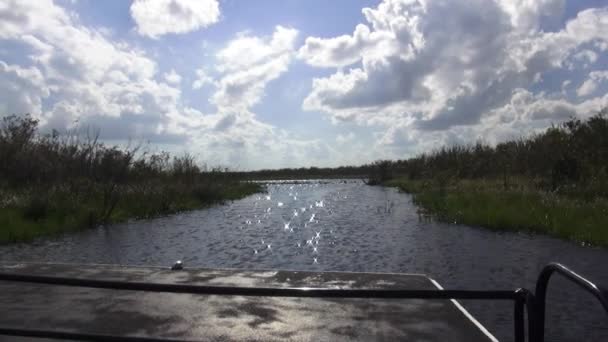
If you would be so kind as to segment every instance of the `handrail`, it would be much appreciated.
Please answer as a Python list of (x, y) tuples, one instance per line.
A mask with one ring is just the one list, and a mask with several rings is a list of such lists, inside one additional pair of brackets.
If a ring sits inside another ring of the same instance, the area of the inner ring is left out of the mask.
[[(533, 342), (544, 342), (544, 328), (546, 309), (546, 297), (548, 282), (553, 273), (558, 273), (578, 285), (597, 298), (608, 314), (608, 292), (560, 263), (550, 263), (541, 271), (536, 284), (535, 293), (525, 289), (488, 291), (472, 290), (415, 290), (327, 288), (293, 287), (261, 288), (257, 287), (217, 286), (160, 283), (131, 282), (20, 274), (16, 273), (0, 273), (0, 281), (8, 281), (65, 286), (137, 291), (213, 295), (313, 298), (363, 298), (406, 299), (471, 299), (514, 300), (514, 338), (516, 342), (525, 341), (525, 333), (524, 314), (527, 309), (528, 327), (528, 341)], [(27, 329), (16, 329), (0, 327), (0, 335), (56, 338), (93, 341), (135, 341), (152, 340), (135, 337), (102, 335)], [(153, 341), (176, 341), (172, 340), (157, 339)]]
[(567, 279), (578, 285), (597, 298), (608, 315), (608, 292), (597, 285), (561, 264), (557, 263), (550, 263), (544, 267), (539, 276), (536, 285), (535, 295), (536, 299), (536, 331), (534, 334), (534, 340), (540, 342), (544, 342), (544, 333), (546, 306), (546, 300), (547, 288), (550, 277), (555, 273), (559, 273)]
[(100, 334), (91, 334), (74, 332), (33, 329), (17, 329), (0, 327), (0, 335), (26, 337), (64, 340), (83, 341), (108, 342), (189, 342), (185, 340), (164, 339), (144, 337), (124, 336), (119, 336)]
[[(534, 296), (528, 291), (523, 289), (486, 291), (464, 290), (406, 290), (370, 289), (309, 288), (305, 287), (293, 288), (263, 288), (241, 287), (208, 286), (181, 284), (151, 283), (118, 281), (17, 274), (13, 273), (0, 273), (0, 281), (9, 281), (64, 286), (154, 292), (215, 295), (287, 297), (332, 298), (365, 298), (420, 299), (447, 299), (512, 300), (517, 304), (514, 313), (515, 342), (524, 342), (524, 313), (522, 309), (524, 304), (530, 311), (530, 297)], [(0, 335), (58, 338), (69, 340), (108, 341), (141, 341), (142, 338), (65, 332), (25, 329), (13, 329), (0, 327)], [(172, 342), (176, 340), (154, 340)]]
[(10, 281), (65, 286), (137, 291), (213, 295), (252, 296), (311, 298), (374, 298), (397, 299), (481, 299), (514, 300), (518, 297), (514, 291), (506, 290), (486, 291), (464, 290), (413, 290), (326, 288), (292, 287), (263, 288), (259, 287), (217, 286), (178, 284), (131, 282), (47, 276), (27, 275), (11, 273), (0, 273), (0, 281)]

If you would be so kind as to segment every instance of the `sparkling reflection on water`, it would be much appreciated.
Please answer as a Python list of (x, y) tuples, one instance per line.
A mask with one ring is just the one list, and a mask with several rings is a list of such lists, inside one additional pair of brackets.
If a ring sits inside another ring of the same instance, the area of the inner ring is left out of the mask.
[[(543, 236), (517, 233), (499, 233), (467, 226), (445, 224), (421, 219), (409, 195), (399, 193), (393, 189), (366, 186), (361, 181), (334, 181), (326, 182), (274, 183), (268, 185), (268, 193), (255, 195), (224, 205), (152, 220), (138, 221), (30, 243), (0, 247), (0, 261), (31, 261), (144, 265), (170, 265), (180, 258), (187, 267), (332, 271), (426, 273), (448, 288), (461, 289), (513, 289), (519, 287), (533, 288), (536, 277), (543, 265), (551, 261), (562, 262), (598, 282), (608, 285), (608, 249), (582, 247), (576, 244)], [(573, 286), (556, 277), (549, 290), (548, 324), (547, 341), (608, 341), (608, 318), (592, 300)], [(507, 341), (512, 339), (512, 304), (502, 302), (468, 302), (464, 305), (500, 339)]]

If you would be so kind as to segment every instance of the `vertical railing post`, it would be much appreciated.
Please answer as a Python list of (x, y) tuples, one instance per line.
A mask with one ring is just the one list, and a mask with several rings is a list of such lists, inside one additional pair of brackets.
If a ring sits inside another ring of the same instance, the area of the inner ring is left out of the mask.
[(525, 314), (524, 307), (527, 312), (528, 324), (528, 342), (536, 342), (536, 336), (537, 328), (535, 296), (528, 290), (521, 288), (515, 291), (516, 296), (514, 306), (514, 320), (515, 340), (516, 342), (525, 341), (525, 320), (524, 318)]
[(536, 340), (538, 342), (543, 342), (544, 340), (545, 315), (546, 313), (546, 297), (547, 287), (548, 281), (552, 273), (551, 269), (545, 268), (540, 274), (536, 284), (535, 294), (536, 300), (536, 325), (537, 323)]
[(524, 314), (524, 298), (520, 296), (517, 296), (514, 301), (514, 342), (525, 342), (525, 337)]
[(526, 302), (528, 317), (528, 340), (531, 342), (538, 342), (538, 325), (539, 323), (537, 319), (537, 303), (536, 298), (534, 294), (527, 290), (526, 291)]

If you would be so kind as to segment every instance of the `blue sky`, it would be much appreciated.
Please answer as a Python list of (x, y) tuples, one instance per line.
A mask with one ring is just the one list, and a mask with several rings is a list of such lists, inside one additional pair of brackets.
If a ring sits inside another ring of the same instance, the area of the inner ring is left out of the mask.
[(367, 1), (358, 0), (310, 1), (164, 0), (104, 1), (82, 0), (2, 0), (0, 10), (0, 115), (31, 113), (40, 120), (42, 130), (77, 131), (92, 127), (100, 130), (102, 138), (111, 144), (144, 143), (147, 149), (192, 153), (202, 162), (244, 170), (266, 168), (359, 164), (386, 158), (404, 158), (450, 144), (483, 141), (494, 143), (531, 134), (573, 116), (584, 118), (608, 105), (608, 8), (605, 1), (527, 0), (469, 0), (465, 1), (401, 0)]

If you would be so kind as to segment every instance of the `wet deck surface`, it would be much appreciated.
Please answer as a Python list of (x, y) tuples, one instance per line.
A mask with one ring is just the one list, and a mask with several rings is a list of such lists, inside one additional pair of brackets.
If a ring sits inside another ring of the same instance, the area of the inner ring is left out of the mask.
[[(204, 341), (493, 341), (485, 334), (449, 300), (432, 300), (279, 298), (151, 293), (0, 282), (0, 323), (1, 327), (44, 329), (77, 332)], [(0, 272), (127, 281), (222, 286), (368, 288), (427, 290), (437, 288), (430, 279), (420, 275), (325, 272), (255, 271), (189, 269), (174, 271), (164, 268), (45, 264), (26, 264), (6, 265), (0, 264)], [(26, 341), (14, 337), (0, 336), (0, 341)]]

